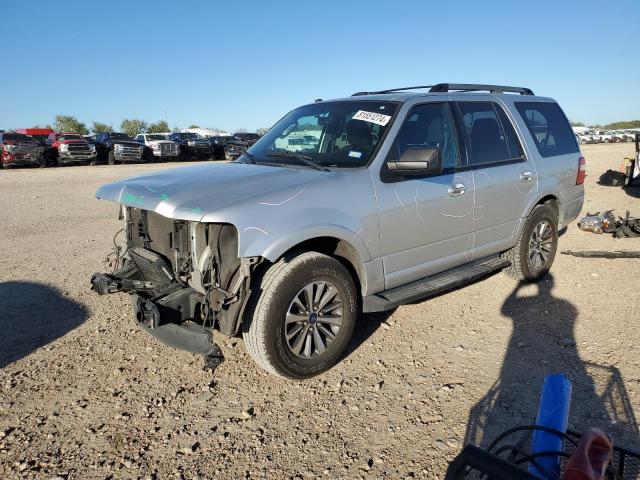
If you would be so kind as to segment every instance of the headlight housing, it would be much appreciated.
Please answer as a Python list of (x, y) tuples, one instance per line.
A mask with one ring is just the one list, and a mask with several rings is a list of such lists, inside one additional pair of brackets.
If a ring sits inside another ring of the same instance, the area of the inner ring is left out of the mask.
[(115, 144), (114, 146), (114, 150), (117, 151), (121, 151), (123, 148), (124, 147), (120, 144)]
[(69, 145), (67, 144), (62, 144), (59, 146), (59, 150), (62, 151), (68, 151), (69, 149)]
[(89, 144), (88, 147), (89, 145), (89, 150), (93, 152), (95, 152), (96, 148), (94, 144)]
[(186, 143), (190, 146), (194, 146), (195, 145), (195, 141), (191, 140)]
[(10, 144), (6, 144), (5, 143), (4, 148), (7, 152), (12, 152), (14, 150), (15, 146)]

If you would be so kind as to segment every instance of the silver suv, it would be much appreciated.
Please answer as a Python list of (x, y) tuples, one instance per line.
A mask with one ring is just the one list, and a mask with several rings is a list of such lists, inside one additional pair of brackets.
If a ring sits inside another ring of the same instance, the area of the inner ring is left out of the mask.
[[(242, 332), (247, 350), (260, 366), (276, 375), (298, 379), (314, 376), (334, 366), (346, 349), (360, 312), (384, 311), (456, 287), (502, 269), (519, 281), (536, 281), (548, 271), (556, 253), (559, 231), (577, 216), (583, 205), (585, 164), (567, 118), (554, 100), (535, 96), (530, 89), (489, 85), (440, 84), (433, 86), (358, 93), (348, 98), (311, 103), (289, 112), (236, 162), (184, 167), (129, 179), (100, 187), (96, 197), (120, 203), (126, 236), (113, 272), (93, 275), (91, 287), (99, 293), (131, 292), (138, 323), (165, 344), (206, 355), (212, 351), (211, 331), (215, 328), (229, 336)], [(427, 94), (414, 92), (429, 87)]]

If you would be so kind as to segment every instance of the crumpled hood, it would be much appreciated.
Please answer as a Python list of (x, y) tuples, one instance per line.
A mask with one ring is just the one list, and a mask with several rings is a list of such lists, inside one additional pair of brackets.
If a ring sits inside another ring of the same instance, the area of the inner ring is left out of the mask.
[(239, 163), (213, 163), (209, 164), (175, 168), (142, 176), (129, 178), (99, 187), (95, 197), (154, 212), (169, 218), (199, 221), (206, 215), (214, 213), (227, 206), (249, 198), (289, 189), (309, 182), (325, 180), (334, 176), (337, 172), (325, 172), (303, 168), (288, 168)]

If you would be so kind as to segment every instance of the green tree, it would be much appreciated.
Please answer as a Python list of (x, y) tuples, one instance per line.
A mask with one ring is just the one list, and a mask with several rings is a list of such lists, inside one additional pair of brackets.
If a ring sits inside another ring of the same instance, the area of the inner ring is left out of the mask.
[(620, 121), (611, 123), (605, 126), (606, 129), (610, 129), (614, 130), (621, 129), (625, 129), (640, 128), (640, 120), (632, 120), (630, 121)]
[(571, 126), (576, 127), (583, 127), (586, 125), (583, 122), (579, 121), (572, 121), (570, 122)]
[(92, 121), (92, 131), (95, 132), (112, 132), (113, 128), (111, 124), (110, 124), (99, 122), (94, 121), (93, 123)]
[(170, 130), (169, 126), (167, 122), (163, 120), (157, 122), (149, 124), (147, 129), (147, 133), (156, 133), (169, 132)]
[(263, 127), (261, 128), (256, 129), (256, 133), (260, 136), (262, 136), (270, 129), (268, 128)]
[(235, 130), (234, 134), (241, 133), (248, 133), (248, 130), (245, 128), (239, 128)]
[(56, 115), (54, 123), (54, 130), (61, 132), (71, 132), (78, 133), (84, 135), (89, 133), (89, 132), (85, 124), (79, 121), (73, 116), (61, 115)]
[(122, 131), (132, 137), (145, 132), (147, 128), (147, 124), (143, 121), (138, 119), (124, 119), (121, 123), (120, 127)]
[(195, 124), (191, 124), (188, 128), (190, 129), (195, 128), (200, 128), (199, 125)]

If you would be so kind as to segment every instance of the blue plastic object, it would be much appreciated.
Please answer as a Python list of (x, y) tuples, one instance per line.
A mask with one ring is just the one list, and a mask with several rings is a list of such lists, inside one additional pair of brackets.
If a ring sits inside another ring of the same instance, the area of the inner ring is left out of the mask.
[[(552, 374), (545, 377), (540, 400), (536, 425), (547, 427), (566, 433), (570, 408), (572, 384), (563, 374)], [(533, 433), (531, 453), (535, 454), (539, 452), (554, 451), (563, 451), (565, 441), (558, 434), (537, 430)], [(535, 459), (540, 468), (539, 470), (532, 462), (529, 467), (529, 472), (544, 480), (559, 479), (561, 471), (561, 458), (557, 456), (545, 456)]]

